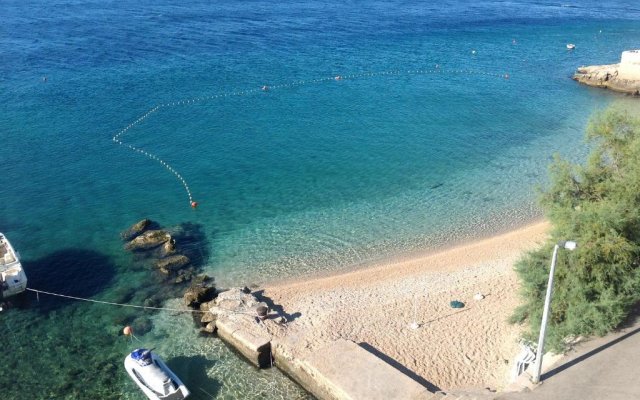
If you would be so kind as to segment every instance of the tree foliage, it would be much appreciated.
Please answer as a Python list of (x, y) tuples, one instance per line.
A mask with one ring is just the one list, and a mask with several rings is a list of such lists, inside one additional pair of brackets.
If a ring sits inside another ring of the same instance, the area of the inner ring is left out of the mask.
[(552, 226), (550, 238), (542, 247), (529, 253), (517, 263), (516, 270), (521, 279), (523, 303), (512, 315), (512, 322), (529, 322), (529, 330), (525, 336), (535, 341), (539, 331), (553, 245), (564, 240), (575, 240), (579, 246), (574, 252), (560, 250), (556, 266), (554, 293), (549, 320), (547, 343), (554, 349), (561, 350), (565, 338), (575, 335), (605, 334), (620, 324), (640, 297), (640, 121), (623, 111), (610, 109), (594, 115), (587, 130), (587, 138), (593, 145), (593, 150), (584, 165), (573, 165), (556, 155), (550, 167), (551, 182), (548, 188), (541, 192), (540, 202)]

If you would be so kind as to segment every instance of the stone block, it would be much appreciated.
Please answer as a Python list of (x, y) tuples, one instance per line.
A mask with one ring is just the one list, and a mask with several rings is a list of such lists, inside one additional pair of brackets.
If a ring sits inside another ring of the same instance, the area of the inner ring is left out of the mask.
[[(266, 333), (259, 332), (260, 328), (256, 322), (250, 322), (254, 319), (245, 316), (246, 321), (240, 321), (226, 317), (218, 318), (216, 321), (217, 334), (222, 339), (238, 351), (253, 364), (260, 368), (266, 368), (271, 366), (271, 337)], [(255, 324), (255, 330), (250, 324)]]

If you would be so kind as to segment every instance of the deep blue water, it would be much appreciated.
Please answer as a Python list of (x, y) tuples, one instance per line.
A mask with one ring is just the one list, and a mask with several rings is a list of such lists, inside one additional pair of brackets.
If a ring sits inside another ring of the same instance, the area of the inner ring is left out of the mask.
[[(569, 77), (579, 65), (617, 62), (622, 51), (640, 44), (640, 7), (633, 1), (563, 3), (520, 1), (482, 1), (470, 3), (451, 0), (432, 5), (396, 1), (344, 2), (191, 1), (185, 2), (47, 2), (4, 1), (0, 9), (0, 229), (22, 254), (33, 287), (114, 301), (123, 299), (141, 305), (155, 281), (154, 274), (124, 252), (117, 233), (145, 216), (169, 227), (188, 222), (202, 237), (198, 251), (204, 258), (203, 269), (224, 286), (265, 282), (272, 279), (352, 267), (371, 260), (434, 247), (519, 226), (541, 215), (535, 204), (535, 185), (544, 184), (547, 163), (554, 151), (579, 161), (587, 150), (581, 138), (593, 111), (630, 98), (576, 85)], [(127, 378), (120, 363), (131, 344), (118, 334), (125, 322), (154, 327), (139, 339), (158, 348), (191, 387), (196, 398), (217, 398), (301, 397), (305, 394), (275, 371), (255, 371), (215, 340), (198, 338), (187, 317), (136, 313), (81, 303), (35, 301), (28, 308), (1, 312), (0, 337), (13, 349), (0, 355), (0, 383), (10, 398), (142, 398)], [(112, 141), (112, 137), (157, 105), (161, 107), (119, 137), (122, 141), (162, 159), (183, 177), (199, 207), (192, 211), (183, 183), (161, 164)], [(568, 42), (578, 45), (574, 51), (565, 50)], [(199, 99), (180, 106), (174, 102)]]

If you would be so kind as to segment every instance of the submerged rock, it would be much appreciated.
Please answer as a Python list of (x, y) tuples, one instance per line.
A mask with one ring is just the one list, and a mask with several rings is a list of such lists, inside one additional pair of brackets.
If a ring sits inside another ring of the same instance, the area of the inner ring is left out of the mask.
[(177, 273), (177, 276), (174, 281), (175, 284), (178, 284), (191, 281), (196, 273), (195, 269), (193, 267), (189, 267), (189, 268), (179, 270)]
[(161, 257), (165, 257), (176, 253), (176, 243), (175, 239), (171, 238), (171, 239), (164, 243), (160, 249), (160, 255)]
[(142, 233), (149, 228), (152, 223), (152, 221), (148, 219), (144, 219), (132, 225), (129, 229), (122, 232), (120, 236), (123, 240), (128, 241), (138, 236)]
[(159, 246), (166, 242), (171, 240), (171, 236), (167, 231), (163, 230), (149, 230), (136, 237), (125, 245), (125, 250), (133, 251), (148, 250)]
[(177, 271), (181, 269), (190, 263), (189, 258), (183, 255), (172, 255), (174, 256), (169, 256), (156, 261), (154, 266), (159, 269), (162, 273), (167, 274)]
[(134, 332), (138, 335), (143, 335), (149, 332), (153, 329), (153, 323), (151, 319), (145, 316), (134, 319), (132, 323), (132, 327)]

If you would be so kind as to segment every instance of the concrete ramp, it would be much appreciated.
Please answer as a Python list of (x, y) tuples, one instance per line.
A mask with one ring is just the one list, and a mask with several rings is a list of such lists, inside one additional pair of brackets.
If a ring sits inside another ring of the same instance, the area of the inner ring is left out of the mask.
[(420, 384), (355, 343), (351, 341), (341, 339), (330, 344), (314, 353), (303, 362), (314, 383), (322, 388), (320, 397), (324, 399), (357, 400), (393, 400), (428, 400), (434, 398), (434, 394), (430, 392)]

